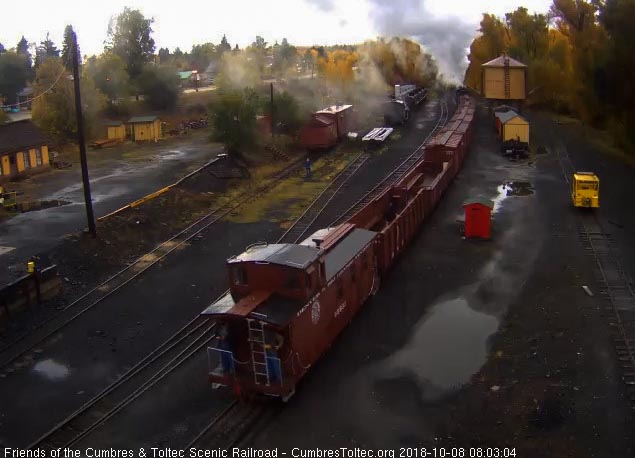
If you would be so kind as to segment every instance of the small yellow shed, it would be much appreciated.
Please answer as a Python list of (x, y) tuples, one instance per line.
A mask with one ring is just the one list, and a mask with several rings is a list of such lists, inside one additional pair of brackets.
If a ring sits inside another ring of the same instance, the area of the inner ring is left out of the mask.
[(107, 131), (107, 140), (125, 140), (126, 132), (124, 123), (120, 121), (106, 121), (105, 124)]
[(160, 117), (152, 115), (150, 116), (139, 116), (130, 118), (127, 123), (129, 127), (131, 141), (147, 141), (152, 140), (156, 141), (162, 137)]
[(527, 66), (505, 54), (482, 65), (482, 93), (485, 98), (499, 100), (524, 100), (526, 97), (526, 88)]
[(497, 123), (496, 123), (499, 135), (503, 141), (514, 140), (518, 140), (524, 143), (529, 143), (529, 122), (515, 111), (509, 111), (496, 113)]

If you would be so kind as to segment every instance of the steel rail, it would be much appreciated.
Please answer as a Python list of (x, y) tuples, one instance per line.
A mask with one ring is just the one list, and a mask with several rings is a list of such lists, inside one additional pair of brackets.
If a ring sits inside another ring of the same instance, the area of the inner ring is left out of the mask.
[[(210, 325), (211, 319), (204, 319), (192, 330), (182, 337), (179, 341), (147, 361), (140, 363), (86, 404), (52, 428), (27, 447), (31, 449), (43, 448), (49, 450), (69, 447), (75, 444), (85, 437), (136, 399), (202, 349), (216, 336), (214, 332), (215, 324)], [(145, 377), (145, 372), (150, 372), (149, 377)], [(195, 332), (203, 328), (202, 332)]]
[[(188, 450), (198, 444), (202, 447), (210, 447), (228, 450), (233, 447), (250, 432), (250, 428), (255, 424), (262, 415), (267, 406), (263, 404), (257, 405), (240, 403), (237, 401), (232, 401), (216, 416), (188, 443), (184, 449)], [(227, 423), (226, 427), (221, 427), (221, 423)]]
[(326, 207), (362, 166), (368, 159), (370, 155), (360, 153), (331, 181), (306, 209), (301, 216), (297, 218), (294, 224), (279, 238), (278, 243), (298, 243), (316, 220), (322, 213)]

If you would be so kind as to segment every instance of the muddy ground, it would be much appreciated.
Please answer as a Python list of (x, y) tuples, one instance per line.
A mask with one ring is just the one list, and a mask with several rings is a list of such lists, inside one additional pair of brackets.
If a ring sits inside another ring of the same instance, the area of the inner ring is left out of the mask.
[[(269, 419), (245, 444), (263, 448), (280, 447), (324, 448), (349, 447), (397, 449), (401, 447), (512, 447), (520, 457), (628, 457), (635, 452), (634, 418), (623, 385), (607, 321), (593, 300), (581, 289), (584, 284), (597, 292), (592, 259), (583, 251), (578, 235), (579, 217), (571, 206), (557, 157), (551, 152), (526, 163), (511, 163), (500, 157), (489, 118), (481, 111), (475, 141), (464, 167), (430, 220), (379, 290), (319, 364), (314, 367), (293, 398), (274, 419)], [(620, 239), (623, 255), (633, 249), (631, 216), (626, 216), (626, 198), (618, 199), (634, 172), (614, 161), (571, 147), (573, 163), (587, 161), (587, 169), (603, 162), (604, 199), (617, 198), (602, 208), (602, 217), (618, 219), (632, 240)], [(489, 197), (495, 205), (491, 242), (462, 241), (456, 221), (461, 217), (461, 203), (473, 196)], [(535, 115), (532, 142), (543, 144), (552, 152), (556, 142), (579, 144), (579, 131), (565, 131), (541, 115)], [(508, 196), (501, 184), (512, 181), (533, 192)]]
[[(134, 144), (129, 142), (115, 147), (88, 151), (88, 160), (95, 217), (100, 217), (130, 202), (170, 184), (214, 158), (222, 150), (220, 145), (209, 142), (209, 130), (204, 129), (178, 138), (169, 138), (157, 143)], [(64, 248), (58, 247), (65, 236), (80, 232), (87, 227), (80, 167), (76, 159), (70, 169), (53, 169), (18, 182), (7, 184), (7, 189), (19, 192), (18, 202), (57, 201), (63, 205), (19, 214), (0, 222), (0, 286), (23, 274), (25, 262), (29, 257), (53, 251), (64, 252)], [(106, 239), (110, 236), (108, 226), (103, 229)]]

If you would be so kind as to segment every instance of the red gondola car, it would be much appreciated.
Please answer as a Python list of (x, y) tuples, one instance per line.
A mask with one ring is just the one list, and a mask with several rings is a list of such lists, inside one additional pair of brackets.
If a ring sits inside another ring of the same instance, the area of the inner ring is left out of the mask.
[(474, 116), (474, 99), (462, 95), (456, 114), (448, 123), (454, 130), (445, 129), (425, 146), (425, 156), (396, 182), (345, 222), (337, 227), (319, 230), (301, 244), (255, 245), (227, 261), (230, 292), (207, 308), (202, 314), (216, 322), (218, 336), (208, 349), (210, 381), (215, 384), (234, 386), (240, 393), (261, 393), (287, 398), (294, 393), (297, 384), (310, 368), (324, 353), (371, 294), (378, 288), (380, 280), (388, 271), (438, 203), (463, 162), (471, 139)]

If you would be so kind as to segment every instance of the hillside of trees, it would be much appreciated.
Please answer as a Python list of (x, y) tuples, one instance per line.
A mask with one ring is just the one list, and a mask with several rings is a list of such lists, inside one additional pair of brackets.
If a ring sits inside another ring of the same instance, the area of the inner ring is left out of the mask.
[(618, 145), (635, 154), (635, 149), (635, 92), (632, 81), (635, 74), (635, 62), (629, 49), (635, 37), (635, 0), (554, 0), (550, 10), (544, 14), (529, 14), (526, 8), (519, 8), (501, 18), (485, 13), (480, 24), (480, 34), (471, 44), (465, 84), (480, 91), (481, 79), (481, 65), (505, 52), (528, 65), (529, 102), (535, 106), (579, 117), (584, 122), (610, 131)]

